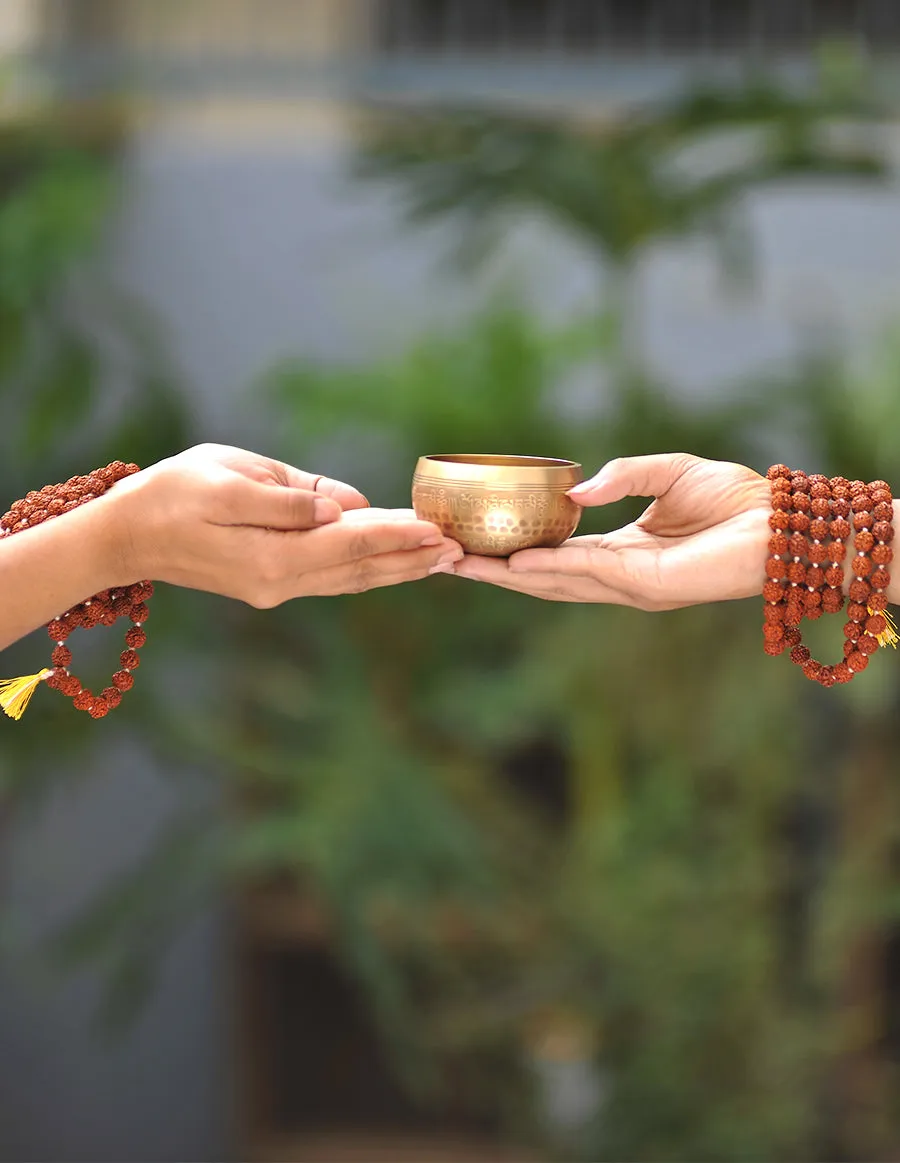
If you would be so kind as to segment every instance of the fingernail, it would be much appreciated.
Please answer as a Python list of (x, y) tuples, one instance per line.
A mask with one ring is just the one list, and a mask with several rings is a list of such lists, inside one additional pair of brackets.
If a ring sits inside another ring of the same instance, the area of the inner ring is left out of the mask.
[(445, 561), (434, 566), (429, 570), (429, 574), (454, 573), (456, 566), (456, 561), (455, 560)]
[(438, 533), (430, 536), (420, 542), (422, 547), (428, 547), (442, 544), (445, 539), (442, 534)]
[(313, 508), (314, 520), (319, 524), (329, 523), (338, 519), (341, 511), (339, 506), (335, 501), (323, 497), (315, 499)]

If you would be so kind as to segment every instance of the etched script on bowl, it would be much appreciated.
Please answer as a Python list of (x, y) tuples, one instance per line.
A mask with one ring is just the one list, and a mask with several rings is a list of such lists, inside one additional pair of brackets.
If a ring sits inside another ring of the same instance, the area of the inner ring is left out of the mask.
[(558, 546), (574, 533), (582, 511), (566, 493), (584, 478), (579, 464), (569, 461), (536, 457), (483, 454), (428, 455), (419, 459), (414, 476), (412, 494), (413, 506), (418, 516), (439, 526), (445, 535), (458, 541), (468, 553), (504, 557), (525, 548)]

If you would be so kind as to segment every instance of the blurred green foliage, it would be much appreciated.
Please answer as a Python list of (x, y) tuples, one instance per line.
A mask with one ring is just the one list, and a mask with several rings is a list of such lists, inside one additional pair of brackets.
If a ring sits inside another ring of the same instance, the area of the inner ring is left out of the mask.
[(618, 312), (619, 334), (628, 363), (640, 356), (632, 335), (635, 265), (648, 248), (663, 241), (701, 235), (716, 242), (726, 274), (746, 278), (752, 267), (752, 247), (743, 213), (747, 196), (758, 189), (796, 179), (869, 181), (888, 172), (877, 131), (887, 112), (869, 90), (864, 66), (856, 55), (834, 45), (825, 51), (809, 85), (792, 87), (766, 73), (752, 73), (732, 85), (702, 83), (673, 98), (623, 111), (586, 110), (567, 118), (526, 109), (422, 107), (375, 111), (367, 123), (355, 170), (364, 181), (389, 181), (413, 224), (447, 219), (455, 224), (454, 253), (466, 263), (483, 261), (505, 240), (517, 215), (533, 215), (559, 229), (597, 260), (606, 305)]
[[(217, 874), (263, 883), (284, 878), (320, 907), (335, 935), (335, 951), (363, 987), (410, 1090), (441, 1109), (453, 1076), (457, 1103), (565, 1159), (741, 1160), (890, 1157), (897, 1138), (898, 1008), (890, 974), (897, 930), (897, 794), (892, 781), (898, 685), (887, 657), (849, 688), (815, 690), (792, 668), (762, 656), (756, 604), (718, 606), (654, 616), (618, 609), (557, 606), (441, 576), (413, 586), (229, 617), (230, 687), (223, 712), (202, 723), (172, 707), (167, 728), (182, 752), (216, 758), (246, 805), (227, 833), (187, 829), (113, 889), (68, 937), (71, 954), (103, 955), (122, 990), (146, 974), (170, 913)], [(362, 367), (321, 367), (300, 362), (276, 370), (265, 385), (288, 460), (350, 475), (379, 504), (408, 506), (410, 473), (421, 452), (474, 449), (575, 457), (591, 469), (612, 455), (681, 449), (757, 465), (801, 451), (807, 468), (896, 479), (900, 458), (889, 419), (900, 355), (892, 339), (869, 369), (846, 367), (839, 353), (824, 352), (779, 377), (732, 388), (701, 408), (619, 360), (621, 303), (610, 314), (549, 332), (515, 307), (494, 306), (452, 333), (427, 335), (402, 357)], [(883, 172), (876, 153), (834, 152), (825, 138), (840, 107), (759, 87), (727, 97), (709, 93), (620, 126), (580, 128), (496, 115), (409, 118), (369, 152), (379, 176), (403, 183), (414, 209), (428, 216), (463, 208), (479, 231), (494, 211), (526, 203), (586, 239), (604, 264), (627, 271), (653, 240), (724, 222), (748, 185), (802, 171), (808, 176)], [(581, 1037), (565, 1054), (589, 1058), (605, 1084), (605, 1098), (588, 1121), (564, 1129), (542, 1117), (532, 1064), (573, 1025)], [(726, 179), (675, 174), (674, 161), (708, 132), (753, 124), (764, 126), (763, 156)], [(584, 529), (621, 523), (635, 511), (628, 502), (585, 519)], [(840, 643), (819, 623), (832, 654)]]
[[(276, 638), (266, 638), (246, 687), (255, 746), (227, 745), (274, 794), (271, 808), (247, 825), (241, 846), (261, 872), (288, 871), (338, 919), (342, 953), (368, 989), (420, 1086), (428, 1076), (415, 1049), (434, 1066), (469, 1055), (473, 1110), (508, 1103), (519, 1132), (540, 1137), (548, 1129), (522, 1126), (534, 1099), (526, 1070), (532, 1026), (578, 1019), (610, 1081), (609, 1097), (596, 1122), (554, 1144), (566, 1158), (810, 1159), (840, 1143), (862, 1156), (884, 1131), (873, 1119), (861, 1140), (846, 1141), (843, 1114), (831, 1127), (822, 1106), (855, 1036), (840, 999), (859, 931), (894, 914), (896, 893), (887, 868), (860, 870), (857, 843), (886, 851), (894, 790), (885, 782), (880, 836), (856, 836), (842, 799), (861, 774), (858, 739), (893, 738), (897, 688), (886, 659), (867, 685), (830, 699), (761, 654), (756, 604), (704, 608), (653, 617), (624, 610), (556, 606), (444, 577), (422, 584), (284, 611)], [(287, 418), (285, 454), (306, 463), (338, 431), (341, 452), (372, 468), (359, 481), (380, 503), (404, 505), (416, 456), (425, 450), (493, 449), (575, 457), (594, 467), (613, 455), (680, 448), (765, 466), (761, 416), (778, 420), (819, 470), (855, 464), (890, 476), (899, 458), (873, 438), (900, 362), (888, 344), (884, 366), (852, 379), (834, 357), (767, 384), (755, 382), (700, 409), (646, 380), (599, 392), (576, 419), (562, 420), (558, 385), (604, 356), (592, 325), (546, 335), (526, 315), (501, 307), (454, 335), (429, 337), (397, 363), (360, 369), (288, 367), (275, 380)], [(627, 502), (584, 522), (612, 527), (635, 515)], [(874, 750), (868, 760), (886, 775), (891, 752)]]
[[(408, 590), (370, 594), (299, 613), (287, 654), (304, 662), (247, 689), (255, 736), (267, 742), (246, 760), (284, 792), (246, 830), (259, 869), (289, 871), (337, 917), (343, 955), (372, 992), (385, 1028), (425, 1080), (414, 1042), (438, 1072), (460, 1054), (469, 1064), (472, 1109), (505, 1109), (514, 1127), (568, 1158), (743, 1159), (883, 1154), (895, 1140), (893, 1054), (885, 978), (895, 921), (891, 768), (897, 685), (889, 671), (828, 704), (786, 667), (771, 667), (759, 649), (758, 610), (732, 607), (684, 611), (653, 619), (619, 610), (556, 607), (442, 578)], [(899, 364), (888, 342), (885, 369), (851, 374), (831, 351), (775, 381), (728, 392), (698, 409), (642, 373), (628, 281), (649, 244), (698, 231), (718, 236), (728, 256), (743, 195), (756, 186), (789, 179), (880, 178), (887, 172), (871, 130), (879, 116), (857, 87), (796, 94), (760, 80), (742, 89), (694, 92), (682, 101), (611, 122), (576, 123), (494, 111), (409, 111), (375, 121), (361, 156), (362, 175), (392, 181), (415, 221), (454, 217), (473, 256), (486, 255), (518, 209), (533, 210), (587, 244), (607, 273), (607, 316), (550, 336), (514, 309), (484, 314), (458, 335), (429, 337), (388, 367), (285, 369), (275, 382), (289, 420), (284, 454), (306, 461), (325, 446), (359, 467), (378, 502), (405, 504), (414, 459), (424, 451), (483, 449), (574, 457), (593, 467), (614, 455), (679, 449), (766, 466), (771, 429), (819, 470), (895, 475), (897, 453), (881, 422)], [(550, 1034), (576, 1023), (608, 1088), (595, 1117), (579, 1127), (539, 1125), (527, 1063), (536, 1052), (534, 1028)], [(614, 525), (632, 515), (622, 505), (601, 519)], [(865, 128), (835, 135), (837, 118)], [(594, 392), (566, 392), (593, 379)]]
[[(651, 616), (621, 609), (546, 604), (449, 577), (424, 583), (243, 615), (232, 624), (229, 713), (205, 724), (170, 715), (184, 749), (216, 759), (250, 805), (226, 831), (186, 827), (70, 933), (70, 952), (105, 957), (122, 998), (157, 959), (159, 935), (213, 874), (251, 883), (289, 883), (323, 912), (339, 959), (363, 987), (409, 1091), (439, 1109), (450, 1101), (565, 1159), (710, 1159), (869, 1157), (893, 1137), (893, 1000), (885, 981), (900, 902), (891, 863), (900, 815), (892, 782), (898, 686), (890, 658), (878, 658), (859, 684), (824, 693), (761, 652), (755, 602)], [(567, 454), (597, 465), (610, 455), (682, 447), (765, 465), (760, 412), (777, 417), (811, 469), (856, 465), (889, 478), (898, 454), (876, 438), (900, 360), (892, 338), (866, 369), (845, 370), (836, 354), (698, 409), (656, 384), (603, 393), (576, 419), (560, 419), (559, 384), (575, 371), (594, 371), (602, 354), (593, 324), (546, 334), (527, 314), (498, 306), (453, 334), (426, 337), (403, 359), (357, 369), (294, 364), (272, 376), (286, 457), (301, 464), (353, 458), (359, 483), (378, 504), (406, 504), (412, 467), (421, 450), (449, 445)], [(564, 1134), (538, 1119), (531, 1061), (544, 1037), (575, 1022), (609, 1088), (597, 1118)], [(585, 527), (619, 524), (635, 512), (627, 502), (586, 521)], [(824, 651), (838, 650), (836, 627), (826, 627)]]
[[(0, 129), (0, 495), (10, 501), (43, 484), (68, 478), (119, 457), (147, 464), (184, 446), (190, 439), (189, 412), (149, 319), (119, 287), (109, 286), (97, 256), (105, 229), (116, 208), (118, 170), (125, 127), (116, 112), (48, 109), (2, 120)], [(31, 794), (53, 774), (59, 753), (73, 756), (92, 736), (59, 700), (48, 700), (40, 715), (28, 716), (5, 733), (0, 756), (0, 793)], [(46, 655), (46, 635), (39, 634), (4, 652), (3, 665), (7, 674), (32, 673)]]

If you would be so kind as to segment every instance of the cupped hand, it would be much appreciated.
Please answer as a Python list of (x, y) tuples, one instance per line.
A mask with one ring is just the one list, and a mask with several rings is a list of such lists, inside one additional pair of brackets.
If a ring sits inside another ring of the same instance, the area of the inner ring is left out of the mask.
[(127, 584), (143, 577), (220, 594), (266, 609), (298, 596), (345, 594), (417, 579), (463, 556), (458, 544), (443, 537), (435, 525), (416, 519), (410, 510), (373, 510), (363, 495), (350, 486), (244, 450), (216, 445), (201, 445), (122, 481), (108, 495), (109, 517), (114, 533), (116, 584)]
[(603, 535), (575, 537), (556, 549), (524, 550), (505, 560), (467, 556), (452, 568), (455, 574), (550, 600), (621, 604), (645, 610), (668, 610), (695, 604), (748, 597), (761, 592), (771, 512), (769, 482), (749, 468), (735, 463), (705, 460), (688, 454), (677, 453), (611, 460), (594, 478), (571, 491), (572, 499), (585, 506), (602, 506), (631, 496), (655, 498), (637, 521)]

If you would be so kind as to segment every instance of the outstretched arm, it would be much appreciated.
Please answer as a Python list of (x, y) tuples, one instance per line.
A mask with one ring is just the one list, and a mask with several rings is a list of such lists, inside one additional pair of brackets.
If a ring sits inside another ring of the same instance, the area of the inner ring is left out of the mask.
[[(772, 513), (770, 482), (746, 466), (675, 453), (612, 460), (592, 479), (571, 492), (573, 499), (585, 506), (603, 506), (628, 497), (655, 498), (635, 522), (602, 535), (575, 537), (558, 549), (525, 550), (505, 560), (467, 557), (452, 568), (456, 574), (551, 600), (621, 604), (647, 610), (661, 610), (759, 595), (762, 589)], [(900, 573), (887, 590), (889, 602), (900, 602)]]
[(412, 512), (370, 509), (364, 497), (352, 487), (240, 449), (205, 444), (120, 481), (107, 494), (43, 524), (0, 539), (0, 650), (98, 591), (149, 579), (226, 595), (263, 609), (296, 597), (356, 592), (424, 577), (435, 567), (458, 559), (463, 551), (431, 524), (417, 520)]
[(118, 548), (111, 498), (103, 498), (35, 528), (0, 540), (0, 650), (100, 590), (114, 583)]

